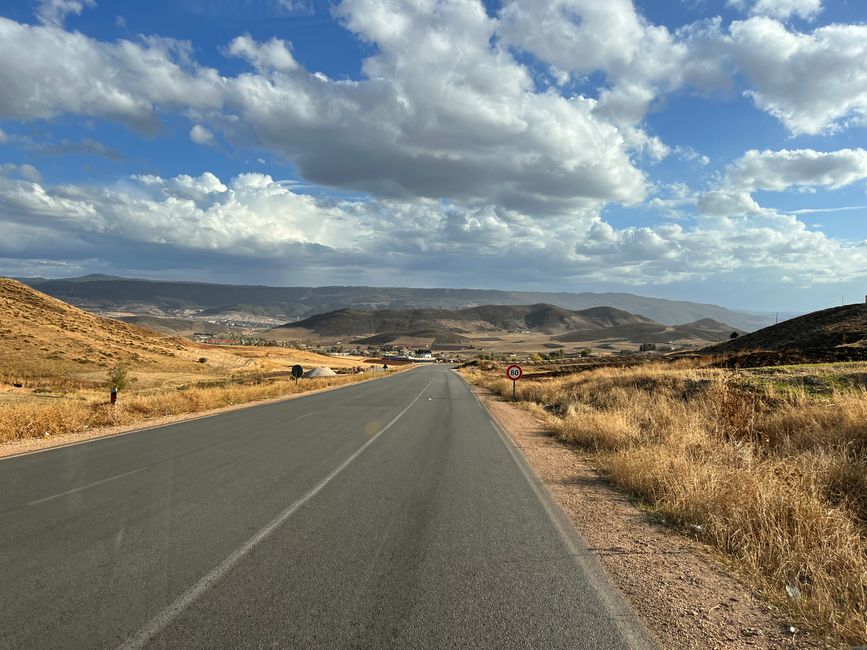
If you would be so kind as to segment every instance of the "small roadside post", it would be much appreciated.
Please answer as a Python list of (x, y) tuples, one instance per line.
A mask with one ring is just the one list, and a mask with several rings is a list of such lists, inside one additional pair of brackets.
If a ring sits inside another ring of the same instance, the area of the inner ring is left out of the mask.
[(298, 380), (302, 376), (304, 371), (301, 365), (296, 364), (292, 367), (291, 374), (296, 384)]
[(113, 424), (115, 421), (116, 412), (115, 410), (117, 401), (118, 393), (118, 389), (116, 386), (112, 386), (110, 390), (110, 403), (111, 409), (110, 409), (112, 421)]
[(508, 379), (512, 380), (513, 384), (513, 401), (516, 401), (516, 385), (517, 381), (521, 379), (523, 372), (521, 366), (516, 364), (512, 364), (507, 367), (506, 374)]

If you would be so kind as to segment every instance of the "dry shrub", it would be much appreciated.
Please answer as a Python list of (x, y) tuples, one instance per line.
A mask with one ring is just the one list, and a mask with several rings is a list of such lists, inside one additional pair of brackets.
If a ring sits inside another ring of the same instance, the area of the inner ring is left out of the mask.
[[(518, 383), (518, 398), (546, 407), (548, 424), (556, 436), (597, 454), (596, 462), (616, 484), (640, 497), (669, 520), (700, 527), (702, 537), (734, 559), (774, 601), (784, 606), (804, 625), (854, 643), (867, 643), (867, 392), (858, 388), (815, 396), (802, 389), (779, 391), (741, 372), (645, 365), (631, 368), (605, 368), (566, 377)], [(468, 378), (510, 399), (510, 381), (476, 372)], [(785, 586), (798, 586), (802, 595), (797, 601), (786, 596)]]
[(133, 424), (157, 417), (186, 414), (265, 399), (280, 397), (330, 386), (348, 384), (369, 378), (369, 375), (355, 374), (298, 381), (278, 381), (255, 384), (244, 384), (176, 390), (145, 394), (131, 392), (121, 393), (116, 408), (104, 402), (92, 402), (62, 399), (47, 403), (0, 404), (0, 442), (80, 432), (98, 427)]

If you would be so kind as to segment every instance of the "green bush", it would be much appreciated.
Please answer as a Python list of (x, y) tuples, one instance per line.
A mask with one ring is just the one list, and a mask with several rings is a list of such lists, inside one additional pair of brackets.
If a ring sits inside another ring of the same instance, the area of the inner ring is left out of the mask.
[(108, 370), (107, 378), (107, 382), (109, 389), (115, 388), (118, 390), (124, 390), (129, 384), (131, 380), (128, 369), (124, 364), (120, 363)]

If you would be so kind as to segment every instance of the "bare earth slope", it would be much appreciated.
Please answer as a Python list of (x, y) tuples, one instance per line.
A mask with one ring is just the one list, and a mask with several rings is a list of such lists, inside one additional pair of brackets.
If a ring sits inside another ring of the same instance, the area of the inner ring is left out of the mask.
[(701, 352), (719, 356), (731, 356), (772, 352), (791, 362), (797, 362), (800, 357), (805, 361), (816, 360), (854, 360), (867, 358), (867, 304), (855, 304), (818, 311), (785, 321), (716, 345), (703, 349)]
[(89, 313), (46, 295), (12, 279), (0, 278), (0, 381), (23, 382), (39, 379), (39, 385), (58, 385), (66, 381), (81, 383), (102, 382), (107, 369), (121, 363), (127, 365), (144, 384), (155, 386), (167, 381), (208, 380), (227, 377), (238, 373), (284, 371), (294, 362), (305, 366), (322, 365), (337, 367), (359, 365), (360, 359), (328, 357), (295, 350), (275, 350), (266, 348), (220, 347), (202, 345), (182, 338), (167, 336), (159, 332)]
[(493, 332), (530, 330), (550, 334), (582, 328), (594, 329), (631, 324), (654, 324), (650, 319), (609, 307), (600, 307), (579, 311), (573, 311), (547, 304), (529, 305), (489, 305), (457, 310), (424, 309), (416, 310), (390, 310), (370, 311), (350, 309), (338, 310), (281, 326), (274, 330), (307, 330), (322, 336), (353, 336), (383, 334), (403, 334), (425, 330), (458, 334), (489, 331)]
[[(701, 319), (701, 320), (682, 325), (669, 326), (652, 322), (640, 322), (614, 325), (605, 329), (604, 333), (607, 338), (620, 338), (631, 341), (643, 343), (673, 343), (681, 341), (691, 341), (695, 340), (713, 342), (728, 339), (732, 332), (736, 332), (740, 335), (743, 331), (711, 319)], [(597, 340), (600, 336), (599, 329), (580, 329), (555, 337), (555, 340), (566, 342), (575, 342)]]
[(159, 367), (164, 370), (187, 370), (195, 367), (199, 358), (207, 355), (209, 365), (227, 369), (244, 367), (249, 361), (232, 354), (201, 346), (180, 338), (168, 337), (155, 331), (88, 313), (35, 290), (15, 280), (0, 277), (0, 365), (6, 370), (47, 364), (79, 370), (103, 370), (120, 362), (138, 367)]
[(308, 338), (349, 337), (362, 344), (380, 344), (423, 339), (432, 341), (433, 345), (470, 343), (473, 336), (501, 335), (515, 332), (545, 335), (562, 342), (580, 342), (604, 339), (623, 340), (635, 343), (672, 343), (678, 341), (716, 342), (727, 338), (735, 329), (728, 325), (711, 319), (704, 319), (683, 325), (670, 326), (655, 322), (648, 318), (611, 307), (597, 307), (575, 311), (544, 303), (531, 305), (489, 305), (457, 310), (390, 310), (372, 311), (352, 309), (341, 309), (277, 327), (270, 331), (277, 338)]

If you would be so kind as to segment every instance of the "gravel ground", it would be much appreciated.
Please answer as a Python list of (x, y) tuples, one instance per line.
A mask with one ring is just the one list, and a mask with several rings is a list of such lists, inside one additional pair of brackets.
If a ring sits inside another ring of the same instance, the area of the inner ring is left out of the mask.
[(593, 467), (591, 457), (563, 444), (548, 434), (533, 414), (505, 402), (483, 389), (472, 387), (498, 423), (509, 435), (574, 524), (590, 549), (596, 553), (605, 570), (664, 648), (712, 649), (833, 647), (809, 638), (801, 631), (792, 632), (785, 616), (732, 576), (707, 546), (653, 520), (626, 496), (609, 485)]

